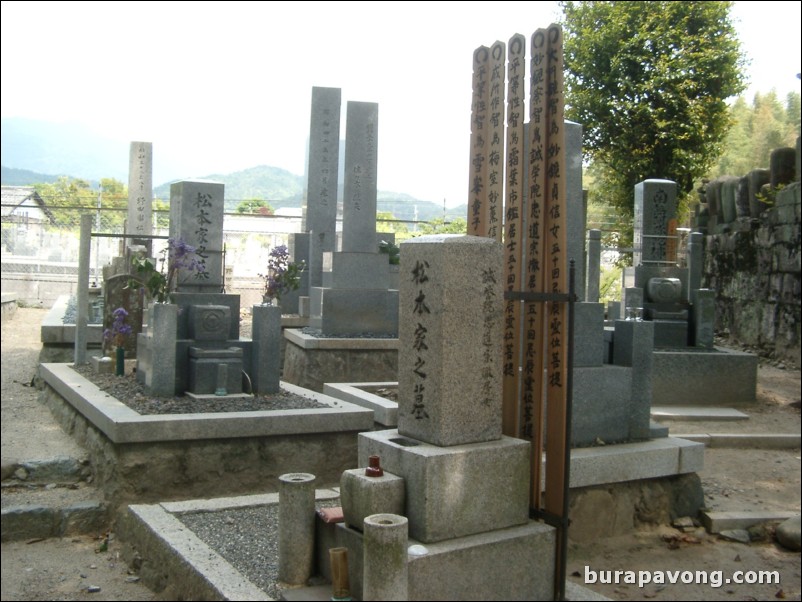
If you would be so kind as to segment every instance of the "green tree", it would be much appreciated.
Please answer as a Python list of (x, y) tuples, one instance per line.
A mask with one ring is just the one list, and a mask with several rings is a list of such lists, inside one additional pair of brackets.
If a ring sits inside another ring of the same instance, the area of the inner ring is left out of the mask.
[(272, 215), (275, 213), (275, 209), (270, 205), (268, 201), (261, 199), (255, 198), (253, 199), (247, 199), (240, 202), (236, 208), (236, 212), (240, 214), (255, 214)]
[(57, 223), (61, 225), (71, 226), (79, 224), (82, 209), (95, 209), (97, 204), (97, 191), (92, 190), (88, 181), (80, 179), (61, 176), (55, 182), (35, 184), (34, 187), (44, 201), (51, 210)]
[(436, 218), (426, 223), (420, 223), (419, 228), (418, 235), (443, 234), (467, 234), (467, 219), (459, 217), (446, 222), (444, 218)]
[(784, 107), (775, 90), (765, 94), (756, 93), (751, 106), (740, 96), (730, 108), (730, 113), (733, 124), (727, 136), (722, 155), (709, 174), (710, 178), (724, 175), (743, 176), (753, 169), (768, 167), (771, 151), (779, 147), (793, 147), (799, 131), (800, 94), (795, 92), (789, 93)]
[(406, 223), (401, 222), (393, 213), (379, 211), (377, 214), (377, 221), (376, 230), (377, 232), (398, 233), (407, 233), (409, 229)]
[(57, 223), (63, 226), (76, 226), (80, 221), (80, 215), (88, 211), (96, 212), (99, 208), (102, 213), (101, 220), (103, 230), (120, 230), (127, 216), (124, 210), (127, 206), (128, 199), (127, 186), (114, 178), (101, 178), (99, 189), (93, 189), (87, 180), (62, 176), (52, 183), (41, 183), (33, 186), (51, 210)]
[(633, 186), (644, 179), (663, 178), (677, 182), (680, 199), (686, 202), (697, 180), (706, 175), (718, 157), (729, 126), (730, 115), (725, 100), (740, 93), (745, 87), (742, 69), (744, 61), (729, 13), (732, 2), (683, 2), (608, 2), (560, 2), (564, 12), (565, 52), (566, 117), (583, 125), (585, 151), (594, 164), (597, 186), (591, 193), (614, 207), (619, 220), (621, 244), (632, 244)]

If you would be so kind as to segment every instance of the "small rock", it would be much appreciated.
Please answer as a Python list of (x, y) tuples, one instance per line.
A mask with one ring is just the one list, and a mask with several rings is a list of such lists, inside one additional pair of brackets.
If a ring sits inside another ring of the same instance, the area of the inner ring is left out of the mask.
[(3, 462), (0, 468), (0, 476), (1, 480), (5, 480), (13, 476), (18, 464), (16, 460), (8, 462)]
[(731, 530), (724, 530), (719, 533), (719, 536), (726, 540), (749, 544), (751, 540), (748, 531), (744, 529), (733, 529)]
[(685, 531), (695, 530), (695, 525), (693, 519), (688, 516), (684, 517), (680, 517), (674, 520), (672, 524), (675, 528)]
[(15, 478), (21, 480), (27, 480), (29, 475), (28, 471), (24, 468), (23, 467), (19, 467), (13, 473)]
[(771, 523), (764, 523), (766, 522), (749, 527), (748, 531), (751, 542), (761, 542), (770, 541), (774, 530)]
[(86, 588), (87, 593), (97, 593), (101, 591), (101, 586), (91, 585)]
[(130, 576), (125, 579), (125, 581), (128, 583), (136, 583), (140, 581), (140, 577), (138, 576)]
[(778, 542), (784, 547), (793, 551), (800, 551), (802, 548), (802, 524), (800, 514), (786, 520), (777, 526), (775, 533)]

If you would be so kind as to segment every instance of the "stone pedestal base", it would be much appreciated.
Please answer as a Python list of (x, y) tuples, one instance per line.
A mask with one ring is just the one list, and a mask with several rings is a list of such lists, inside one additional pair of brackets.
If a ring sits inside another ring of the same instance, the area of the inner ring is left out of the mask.
[(708, 349), (692, 348), (685, 351), (654, 350), (653, 358), (652, 406), (675, 405), (724, 406), (733, 406), (756, 403), (758, 356), (748, 353), (718, 348)]
[[(554, 569), (556, 530), (552, 527), (529, 520), (524, 525), (444, 541), (433, 544), (423, 544), (411, 538), (407, 541), (410, 547), (423, 545), (425, 553), (421, 555), (408, 555), (408, 600), (554, 600)], [(363, 535), (341, 523), (335, 526), (338, 544), (348, 548), (350, 592), (358, 599), (362, 599), (363, 549)]]
[(284, 329), (284, 336), (286, 344), (282, 380), (301, 387), (322, 393), (326, 382), (357, 382), (398, 381), (398, 338), (337, 338), (315, 337), (294, 329)]
[(359, 466), (366, 466), (370, 455), (379, 455), (384, 470), (404, 478), (406, 488), (405, 514), (409, 519), (409, 536), (426, 544), (524, 524), (528, 521), (529, 493), (529, 441), (505, 437), (496, 441), (441, 447), (401, 436), (394, 429), (359, 434)]
[(342, 289), (313, 287), (310, 292), (310, 327), (320, 329), (326, 336), (355, 336), (364, 334), (398, 336), (398, 291), (385, 289)]

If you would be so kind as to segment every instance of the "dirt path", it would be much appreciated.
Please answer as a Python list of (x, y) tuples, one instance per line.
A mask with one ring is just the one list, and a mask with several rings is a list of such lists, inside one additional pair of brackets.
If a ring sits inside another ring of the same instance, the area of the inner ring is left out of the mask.
[[(113, 601), (136, 600), (157, 600), (155, 594), (142, 584), (119, 557), (120, 544), (112, 538), (103, 551), (103, 532), (86, 536), (2, 543), (0, 594), (1, 600), (106, 600)], [(46, 408), (37, 401), (38, 391), (30, 385), (36, 371), (40, 346), (40, 327), (47, 310), (20, 307), (11, 319), (2, 321), (1, 387), (2, 431), (2, 455), (4, 467), (12, 459), (44, 459), (59, 455), (80, 456), (85, 452), (60, 429)], [(33, 495), (3, 495), (3, 506), (22, 503), (36, 506), (39, 496)], [(84, 487), (81, 493), (92, 499), (90, 487)]]

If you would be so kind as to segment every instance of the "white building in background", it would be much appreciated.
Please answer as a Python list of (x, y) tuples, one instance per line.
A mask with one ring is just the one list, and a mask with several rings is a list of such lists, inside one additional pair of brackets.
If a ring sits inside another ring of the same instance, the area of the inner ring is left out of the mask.
[(54, 216), (33, 186), (2, 186), (2, 251), (12, 255), (29, 256), (37, 256), (44, 246), (45, 226), (55, 224)]

